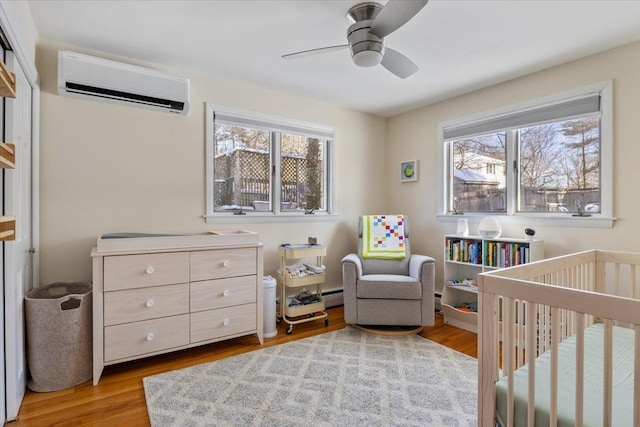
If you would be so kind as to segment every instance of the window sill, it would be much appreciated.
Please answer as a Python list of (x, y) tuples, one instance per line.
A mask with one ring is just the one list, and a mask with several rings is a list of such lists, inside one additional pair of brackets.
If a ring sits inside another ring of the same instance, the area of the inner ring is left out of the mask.
[(269, 212), (259, 213), (252, 212), (244, 215), (235, 215), (232, 213), (226, 213), (202, 215), (207, 224), (231, 224), (254, 223), (276, 223), (309, 222), (336, 222), (338, 218), (337, 214), (316, 213), (312, 214), (296, 213), (280, 213), (277, 215)]
[(479, 223), (485, 216), (495, 216), (501, 224), (506, 225), (539, 226), (562, 227), (591, 228), (612, 228), (616, 217), (608, 217), (600, 215), (595, 215), (588, 217), (575, 217), (568, 214), (559, 215), (537, 214), (502, 215), (496, 214), (465, 213), (461, 215), (442, 214), (438, 215), (439, 222), (456, 222), (461, 218), (466, 218), (469, 223)]

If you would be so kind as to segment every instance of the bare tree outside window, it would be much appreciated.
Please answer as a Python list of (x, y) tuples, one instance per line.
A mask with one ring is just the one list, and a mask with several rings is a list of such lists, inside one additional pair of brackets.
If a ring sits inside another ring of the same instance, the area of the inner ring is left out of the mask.
[(564, 142), (564, 146), (571, 151), (575, 166), (574, 170), (568, 176), (572, 185), (579, 189), (585, 189), (597, 187), (599, 183), (599, 170), (600, 162), (599, 147), (600, 143), (599, 130), (599, 117), (589, 117), (585, 118), (561, 123), (561, 130), (566, 139)]
[(519, 169), (519, 195), (518, 211), (523, 212), (578, 212), (578, 206), (590, 212), (600, 212), (600, 178), (599, 157), (600, 145), (598, 117), (588, 117), (575, 120), (565, 121), (519, 129), (520, 144)]

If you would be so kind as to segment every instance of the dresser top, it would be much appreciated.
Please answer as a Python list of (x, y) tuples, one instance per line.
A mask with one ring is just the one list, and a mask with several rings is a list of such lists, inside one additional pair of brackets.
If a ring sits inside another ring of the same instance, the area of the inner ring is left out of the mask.
[(108, 234), (100, 236), (97, 240), (97, 245), (92, 252), (92, 256), (99, 256), (123, 252), (136, 252), (174, 250), (184, 250), (203, 249), (217, 247), (260, 246), (258, 233), (242, 230), (230, 230), (226, 231), (211, 231), (207, 233), (171, 235), (167, 234), (121, 233)]

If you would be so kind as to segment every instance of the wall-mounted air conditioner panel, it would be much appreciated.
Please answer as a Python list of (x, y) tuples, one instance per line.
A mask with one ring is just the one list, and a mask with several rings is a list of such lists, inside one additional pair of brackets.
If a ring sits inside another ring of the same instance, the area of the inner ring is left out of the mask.
[(68, 51), (60, 51), (58, 59), (58, 94), (91, 99), (98, 101), (114, 102), (121, 103), (159, 110), (187, 114), (189, 105), (189, 80), (146, 68)]

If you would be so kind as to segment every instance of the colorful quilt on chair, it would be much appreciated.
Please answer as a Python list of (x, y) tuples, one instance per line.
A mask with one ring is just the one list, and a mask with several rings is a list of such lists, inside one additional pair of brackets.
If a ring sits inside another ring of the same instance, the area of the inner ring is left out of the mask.
[(366, 259), (402, 259), (406, 257), (406, 249), (404, 237), (404, 219), (403, 215), (370, 215), (362, 217), (362, 257)]

